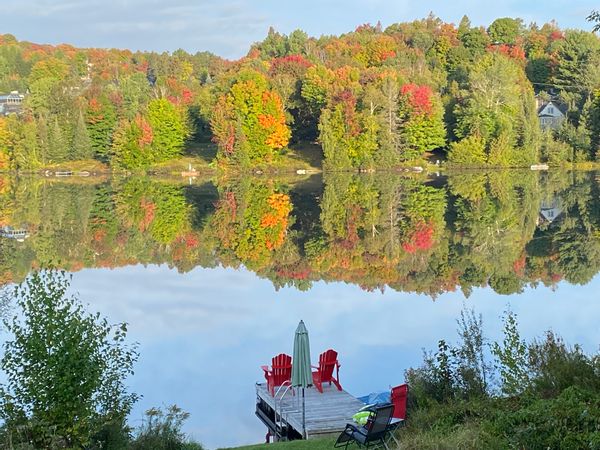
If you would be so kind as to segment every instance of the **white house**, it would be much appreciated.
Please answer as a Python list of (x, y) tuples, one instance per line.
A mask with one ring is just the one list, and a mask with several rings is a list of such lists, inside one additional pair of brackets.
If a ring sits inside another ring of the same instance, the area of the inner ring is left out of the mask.
[(551, 223), (555, 221), (563, 212), (562, 203), (560, 199), (556, 197), (552, 197), (554, 198), (544, 200), (541, 202), (540, 209), (540, 216), (541, 222)]
[(0, 115), (17, 114), (21, 112), (21, 105), (25, 97), (25, 96), (17, 91), (13, 91), (8, 94), (0, 94)]
[(538, 115), (540, 123), (542, 129), (555, 129), (559, 128), (566, 116), (564, 111), (558, 104), (551, 100), (542, 104), (538, 109)]

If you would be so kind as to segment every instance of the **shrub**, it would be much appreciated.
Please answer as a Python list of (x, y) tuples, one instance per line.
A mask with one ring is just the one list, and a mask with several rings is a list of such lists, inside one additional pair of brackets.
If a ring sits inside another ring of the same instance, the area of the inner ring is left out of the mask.
[(451, 143), (448, 155), (449, 162), (475, 166), (483, 166), (486, 164), (485, 141), (483, 138), (474, 135), (465, 138), (460, 141)]
[(400, 431), (403, 448), (463, 448), (592, 449), (600, 449), (600, 355), (588, 356), (577, 346), (570, 347), (552, 332), (547, 332), (543, 339), (526, 344), (519, 335), (516, 316), (510, 310), (504, 316), (504, 340), (491, 346), (500, 378), (499, 388), (502, 395), (498, 395), (498, 390), (488, 388), (492, 373), (484, 351), (486, 341), (482, 333), (481, 319), (471, 311), (462, 312), (459, 328), (461, 341), (457, 347), (452, 347), (441, 340), (436, 354), (426, 353), (422, 367), (406, 371), (406, 379), (410, 385), (408, 426)]
[(142, 426), (138, 430), (135, 438), (131, 444), (130, 450), (202, 450), (203, 448), (200, 444), (190, 441), (181, 429), (184, 422), (189, 416), (189, 413), (185, 412), (180, 408), (175, 405), (168, 407), (166, 413), (159, 408), (152, 408), (146, 412), (146, 420)]
[(513, 448), (544, 449), (548, 448), (568, 450), (600, 448), (600, 431), (598, 427), (600, 420), (600, 399), (598, 393), (575, 386), (571, 386), (566, 389), (557, 397), (553, 399), (537, 399), (530, 404), (515, 411), (499, 414), (493, 425), (496, 429), (496, 433), (504, 436)]
[(66, 294), (70, 281), (63, 272), (46, 271), (35, 273), (15, 289), (13, 296), (21, 314), (3, 322), (11, 337), (4, 345), (4, 353), (0, 365), (8, 381), (0, 387), (0, 417), (5, 421), (4, 433), (12, 443), (27, 442), (38, 448), (61, 448), (89, 446), (94, 436), (107, 427), (122, 424), (138, 396), (127, 392), (124, 381), (131, 373), (138, 355), (135, 348), (125, 344), (127, 329), (125, 324), (114, 326), (97, 314), (88, 314), (77, 297), (70, 297)]
[(548, 133), (544, 137), (542, 147), (542, 159), (550, 165), (553, 166), (558, 166), (572, 159), (573, 151), (572, 147), (566, 143), (558, 140), (553, 139), (552, 134)]
[(537, 340), (528, 346), (528, 362), (531, 373), (531, 381), (530, 390), (533, 395), (545, 398), (556, 396), (569, 387), (576, 386), (600, 393), (600, 357), (592, 358), (585, 354), (579, 346), (570, 347), (559, 337), (549, 330), (542, 341)]

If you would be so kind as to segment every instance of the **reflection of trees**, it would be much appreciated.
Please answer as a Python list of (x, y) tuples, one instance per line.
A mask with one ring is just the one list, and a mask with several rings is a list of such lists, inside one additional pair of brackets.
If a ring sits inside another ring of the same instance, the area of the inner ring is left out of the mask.
[(321, 215), (322, 233), (311, 240), (305, 246), (310, 265), (325, 279), (342, 280), (355, 283), (369, 289), (383, 288), (386, 284), (412, 282), (414, 273), (419, 272), (430, 256), (439, 250), (439, 240), (443, 236), (445, 201), (445, 191), (427, 186), (418, 181), (398, 176), (351, 176), (338, 174), (327, 177)]
[(127, 181), (117, 192), (116, 201), (117, 207), (120, 211), (120, 215), (124, 220), (127, 227), (135, 227), (141, 232), (148, 232), (155, 241), (161, 244), (170, 244), (180, 235), (185, 232), (189, 224), (189, 208), (181, 188), (173, 185), (142, 179), (133, 179)]
[(461, 174), (449, 179), (453, 215), (451, 247), (454, 255), (452, 264), (464, 268), (460, 284), (467, 293), (471, 286), (486, 284), (488, 279), (493, 288), (502, 293), (519, 292), (522, 288), (522, 284), (515, 276), (515, 267), (519, 265), (524, 245), (530, 240), (535, 228), (539, 205), (539, 192), (536, 178), (516, 172), (495, 172), (487, 174)]
[[(598, 183), (592, 175), (563, 173), (535, 174), (528, 172), (470, 172), (449, 176), (445, 184), (440, 178), (434, 182), (399, 175), (327, 174), (323, 187), (310, 183), (287, 187), (273, 180), (248, 178), (214, 184), (187, 186), (146, 178), (134, 178), (94, 184), (43, 180), (11, 180), (5, 183), (0, 211), (4, 226), (26, 224), (31, 236), (23, 242), (0, 238), (0, 282), (18, 281), (33, 268), (57, 263), (70, 271), (86, 267), (116, 267), (131, 264), (166, 263), (183, 271), (198, 267), (245, 267), (272, 281), (276, 288), (289, 286), (307, 290), (314, 280), (343, 281), (369, 289), (382, 289), (387, 286), (397, 290), (436, 294), (461, 287), (467, 295), (474, 287), (489, 286), (502, 295), (521, 291), (529, 282), (553, 285), (562, 278), (572, 283), (585, 283), (600, 270), (600, 215)], [(547, 206), (558, 205), (550, 221)]]
[(600, 270), (600, 237), (598, 233), (600, 228), (600, 211), (598, 185), (592, 181), (590, 174), (580, 174), (578, 175), (564, 175), (570, 178), (570, 185), (559, 193), (564, 211), (562, 220), (552, 223), (549, 228), (551, 256), (555, 263), (555, 268), (557, 275), (562, 276), (571, 283), (585, 284)]
[(274, 182), (249, 179), (245, 179), (224, 189), (217, 204), (216, 211), (208, 222), (207, 230), (208, 236), (215, 240), (215, 251), (226, 261), (232, 262), (237, 259), (241, 263), (252, 269), (261, 269), (272, 263), (275, 253), (283, 247), (287, 236), (292, 206), (289, 195), (283, 192)]

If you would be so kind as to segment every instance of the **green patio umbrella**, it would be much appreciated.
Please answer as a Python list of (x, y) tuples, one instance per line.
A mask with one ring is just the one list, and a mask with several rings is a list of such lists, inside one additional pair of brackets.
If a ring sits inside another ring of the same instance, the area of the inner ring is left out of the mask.
[(305, 415), (305, 388), (313, 385), (310, 357), (310, 347), (308, 333), (303, 321), (301, 320), (295, 332), (293, 353), (292, 368), (292, 374), (291, 383), (292, 387), (302, 387), (302, 413), (303, 437), (306, 438)]

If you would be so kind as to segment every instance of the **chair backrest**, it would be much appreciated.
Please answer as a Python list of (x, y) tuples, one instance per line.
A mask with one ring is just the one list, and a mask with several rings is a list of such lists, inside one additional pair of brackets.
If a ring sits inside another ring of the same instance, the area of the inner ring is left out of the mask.
[(282, 353), (272, 358), (272, 375), (275, 386), (279, 386), (291, 378), (292, 362), (291, 356)]
[(399, 419), (406, 420), (406, 408), (408, 392), (408, 384), (401, 384), (403, 385), (396, 386), (391, 389), (391, 402), (394, 406), (393, 417)]
[(367, 425), (367, 429), (366, 442), (379, 439), (386, 433), (391, 421), (394, 409), (394, 405), (390, 403), (388, 404), (380, 405), (373, 409), (373, 414)]
[(337, 361), (337, 357), (338, 353), (331, 349), (329, 349), (321, 354), (319, 358), (319, 366), (318, 370), (320, 374), (320, 378), (322, 382), (330, 381), (332, 377), (334, 368)]

